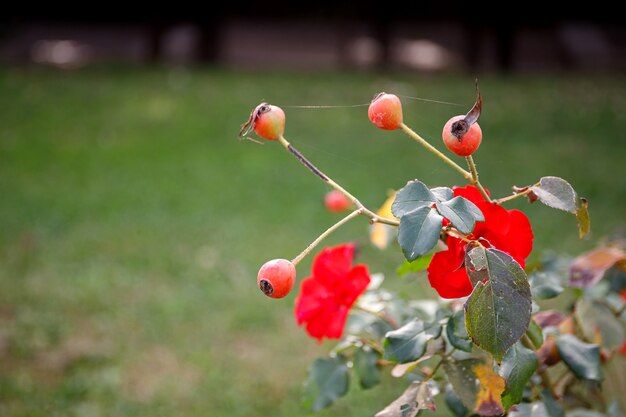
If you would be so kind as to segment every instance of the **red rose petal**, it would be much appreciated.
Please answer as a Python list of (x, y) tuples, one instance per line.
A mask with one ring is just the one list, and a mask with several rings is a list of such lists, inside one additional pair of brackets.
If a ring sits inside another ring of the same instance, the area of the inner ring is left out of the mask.
[(349, 273), (351, 266), (355, 248), (353, 244), (345, 244), (336, 247), (326, 248), (315, 257), (312, 268), (312, 275), (330, 284), (334, 283)]

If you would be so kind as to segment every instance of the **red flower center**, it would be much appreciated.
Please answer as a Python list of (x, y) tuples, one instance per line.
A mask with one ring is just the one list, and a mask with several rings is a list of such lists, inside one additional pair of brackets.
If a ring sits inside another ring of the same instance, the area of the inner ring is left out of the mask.
[[(532, 250), (533, 235), (530, 223), (525, 214), (517, 210), (507, 210), (496, 204), (487, 202), (475, 186), (467, 186), (462, 188), (454, 188), (454, 195), (466, 198), (474, 203), (484, 215), (485, 221), (477, 223), (474, 230), (470, 236), (471, 240), (479, 240), (486, 246), (496, 248), (509, 254), (524, 268), (525, 260)], [(466, 242), (448, 235), (447, 242), (448, 249), (434, 255), (428, 269), (428, 276), (431, 286), (444, 298), (456, 298), (468, 296), (472, 291), (472, 286), (464, 267), (464, 262)]]

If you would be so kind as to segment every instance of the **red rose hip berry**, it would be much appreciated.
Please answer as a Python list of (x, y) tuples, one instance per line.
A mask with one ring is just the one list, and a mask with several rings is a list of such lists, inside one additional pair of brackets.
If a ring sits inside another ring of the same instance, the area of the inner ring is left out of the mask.
[(399, 98), (395, 95), (381, 92), (373, 99), (368, 109), (368, 117), (373, 124), (378, 127), (385, 130), (394, 130), (399, 128), (403, 121), (402, 106)]
[(248, 120), (242, 126), (239, 135), (245, 137), (252, 130), (260, 137), (269, 140), (276, 140), (283, 135), (285, 128), (285, 113), (280, 107), (268, 104), (269, 103), (261, 103), (252, 111)]
[(257, 282), (262, 292), (269, 297), (274, 298), (282, 298), (289, 294), (294, 285), (296, 276), (296, 270), (294, 265), (291, 261), (284, 259), (274, 259), (265, 263), (260, 269), (258, 273)]
[(342, 193), (336, 190), (333, 190), (328, 192), (325, 196), (324, 200), (324, 204), (326, 209), (331, 212), (338, 213), (348, 210), (351, 205), (350, 200)]
[(482, 140), (482, 131), (478, 123), (473, 123), (468, 128), (465, 114), (453, 117), (447, 121), (443, 129), (442, 134), (443, 141), (445, 145), (450, 151), (459, 156), (468, 156), (474, 153), (480, 145)]

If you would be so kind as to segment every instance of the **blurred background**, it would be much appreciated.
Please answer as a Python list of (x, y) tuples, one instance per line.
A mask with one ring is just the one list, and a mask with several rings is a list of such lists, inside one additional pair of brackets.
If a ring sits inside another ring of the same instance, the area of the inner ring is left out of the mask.
[[(258, 144), (237, 140), (238, 129), (261, 100), (282, 106), (287, 114), (286, 137), (305, 155), (372, 209), (381, 205), (389, 191), (416, 177), (432, 186), (461, 184), (461, 178), (401, 133), (379, 131), (366, 120), (367, 103), (377, 92), (386, 91), (419, 99), (403, 99), (404, 121), (440, 148), (441, 127), (450, 116), (467, 112), (475, 100), (473, 78), (479, 77), (484, 99), (482, 118), (483, 144), (475, 156), (483, 182), (495, 196), (509, 195), (512, 185), (529, 185), (545, 174), (564, 177), (590, 202), (592, 237), (580, 242), (573, 216), (517, 200), (510, 204), (527, 212), (535, 231), (534, 261), (547, 251), (573, 255), (592, 248), (625, 225), (626, 190), (624, 133), (626, 129), (626, 29), (616, 13), (604, 8), (549, 10), (518, 6), (497, 24), (459, 4), (438, 3), (400, 11), (374, 4), (321, 3), (305, 13), (289, 1), (224, 3), (218, 13), (164, 7), (136, 13), (111, 6), (82, 10), (19, 10), (0, 19), (0, 415), (15, 416), (207, 416), (308, 416), (299, 401), (309, 362), (329, 351), (333, 343), (318, 344), (297, 327), (293, 315), (294, 294), (282, 300), (269, 300), (256, 288), (257, 267), (271, 258), (291, 258), (340, 217), (325, 210), (322, 203), (327, 187), (275, 143)], [(358, 260), (387, 275), (386, 286), (404, 297), (435, 297), (424, 276), (397, 278), (395, 269), (404, 259), (396, 246), (382, 253), (368, 243), (366, 220), (358, 218), (324, 241), (327, 246), (353, 240), (362, 248)], [(380, 410), (403, 390), (405, 382), (387, 378), (384, 384), (366, 392), (353, 385), (351, 393), (319, 416), (366, 416)], [(610, 392), (624, 392), (624, 382), (609, 373), (606, 384)], [(298, 278), (307, 277), (311, 257), (298, 266)], [(303, 109), (311, 105), (341, 106), (333, 109)]]

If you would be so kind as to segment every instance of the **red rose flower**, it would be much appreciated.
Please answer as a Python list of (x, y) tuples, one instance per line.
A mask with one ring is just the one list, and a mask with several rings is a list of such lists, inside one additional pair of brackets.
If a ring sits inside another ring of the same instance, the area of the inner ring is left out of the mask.
[(331, 339), (341, 338), (349, 310), (360, 294), (364, 292), (371, 280), (366, 265), (358, 265), (351, 267), (355, 248), (351, 243), (339, 246), (326, 248), (315, 257), (312, 268), (312, 275), (301, 282), (301, 290), (296, 300), (295, 314), (298, 325), (306, 324), (306, 331), (321, 342), (324, 337)]
[[(485, 222), (477, 222), (475, 228), (469, 238), (474, 240), (480, 238), (482, 243), (508, 253), (524, 268), (525, 260), (532, 250), (533, 233), (528, 219), (525, 214), (517, 210), (507, 210), (496, 204), (487, 202), (475, 186), (467, 186), (462, 188), (454, 188), (454, 195), (463, 197), (473, 202), (482, 212), (485, 218)], [(448, 236), (447, 241), (448, 249), (434, 255), (428, 268), (428, 276), (431, 286), (444, 298), (456, 298), (468, 296), (472, 291), (472, 286), (464, 266), (465, 249), (466, 243), (460, 239)]]

